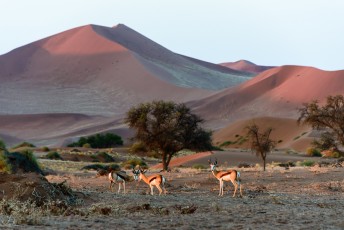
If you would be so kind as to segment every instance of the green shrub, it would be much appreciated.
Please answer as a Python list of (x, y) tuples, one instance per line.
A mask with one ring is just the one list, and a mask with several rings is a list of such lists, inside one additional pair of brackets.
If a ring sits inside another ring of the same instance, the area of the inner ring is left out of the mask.
[(18, 152), (25, 157), (26, 157), (29, 162), (34, 166), (38, 168), (40, 168), (40, 167), (36, 158), (33, 153), (33, 151), (29, 150), (25, 150)]
[(138, 158), (132, 158), (122, 163), (122, 167), (124, 167), (126, 169), (131, 169), (138, 165), (143, 168), (147, 168), (147, 165), (142, 159)]
[(315, 165), (315, 162), (311, 160), (305, 160), (301, 162), (298, 162), (299, 167), (300, 166), (303, 166), (310, 167)]
[(59, 153), (55, 151), (52, 151), (48, 153), (45, 157), (45, 158), (53, 160), (62, 160), (62, 158)]
[(309, 147), (308, 149), (307, 147), (306, 153), (308, 156), (315, 157), (321, 157), (322, 155), (320, 151), (316, 148)]
[(19, 171), (24, 173), (29, 172), (34, 172), (38, 173), (43, 174), (43, 173), (38, 163), (36, 158), (33, 154), (31, 150), (24, 150), (19, 152), (5, 153), (9, 163), (11, 164), (11, 173), (15, 173)]
[(31, 148), (36, 147), (36, 146), (31, 143), (27, 142), (23, 142), (13, 147), (12, 149), (15, 149), (25, 147)]

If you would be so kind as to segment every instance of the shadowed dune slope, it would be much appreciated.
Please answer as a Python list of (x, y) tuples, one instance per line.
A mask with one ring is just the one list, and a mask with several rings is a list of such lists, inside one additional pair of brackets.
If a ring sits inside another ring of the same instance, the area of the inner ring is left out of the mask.
[(299, 116), (298, 111), (302, 104), (314, 100), (324, 101), (328, 95), (344, 94), (344, 71), (323, 71), (312, 67), (292, 66), (283, 66), (264, 71), (253, 79), (233, 88), (227, 89), (203, 99), (188, 103), (188, 105), (194, 109), (194, 111), (209, 121), (209, 126), (216, 129), (222, 127), (226, 124), (243, 119), (268, 116), (272, 117), (291, 118), (295, 119)]
[(275, 67), (271, 66), (263, 66), (257, 65), (249, 61), (245, 60), (238, 60), (240, 61), (232, 62), (220, 63), (221, 66), (224, 66), (235, 70), (242, 71), (254, 74), (258, 74), (264, 71)]
[(121, 114), (133, 105), (142, 102), (162, 99), (183, 102), (200, 98), (210, 95), (213, 91), (238, 84), (251, 78), (252, 75), (246, 73), (225, 68), (217, 65), (196, 60), (176, 54), (122, 24), (112, 28), (93, 25), (83, 26), (63, 32), (16, 49), (0, 57), (0, 114), (76, 113), (106, 115)]

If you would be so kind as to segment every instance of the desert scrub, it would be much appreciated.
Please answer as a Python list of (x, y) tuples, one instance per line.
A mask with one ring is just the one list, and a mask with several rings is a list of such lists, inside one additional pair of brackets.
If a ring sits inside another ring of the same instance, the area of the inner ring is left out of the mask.
[(126, 169), (131, 169), (137, 166), (138, 165), (143, 168), (147, 168), (147, 165), (145, 161), (139, 158), (132, 158), (122, 163), (122, 167), (124, 167)]
[(311, 167), (315, 165), (315, 162), (311, 160), (305, 160), (301, 162), (300, 161), (296, 162), (296, 165), (299, 166)]
[(320, 157), (322, 156), (321, 152), (316, 148), (310, 147), (308, 148), (307, 148), (306, 152), (307, 156), (316, 157)]
[(50, 148), (46, 146), (42, 146), (44, 147), (41, 147), (41, 151), (45, 152), (49, 152), (50, 150)]
[(62, 160), (62, 158), (59, 153), (55, 151), (52, 151), (48, 153), (45, 157), (46, 159), (57, 160)]

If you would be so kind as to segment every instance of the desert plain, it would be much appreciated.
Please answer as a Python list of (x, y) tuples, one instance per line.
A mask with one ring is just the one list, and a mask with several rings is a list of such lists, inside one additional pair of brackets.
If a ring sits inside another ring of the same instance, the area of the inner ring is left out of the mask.
[[(174, 159), (175, 166), (168, 172), (160, 172), (160, 169), (154, 169), (158, 162), (148, 160), (150, 169), (146, 172), (147, 176), (158, 172), (167, 179), (166, 194), (159, 196), (156, 187), (153, 195), (149, 195), (149, 186), (143, 182), (130, 181), (126, 183), (126, 193), (117, 193), (118, 184), (110, 191), (107, 176), (97, 176), (97, 172), (92, 170), (79, 170), (84, 166), (92, 162), (80, 162), (49, 160), (38, 157), (40, 163), (49, 173), (45, 177), (50, 183), (63, 184), (69, 188), (75, 199), (73, 204), (67, 205), (55, 201), (49, 204), (49, 208), (31, 206), (24, 202), (17, 207), (13, 205), (11, 215), (0, 215), (2, 229), (157, 229), (206, 229), (210, 228), (221, 229), (344, 229), (344, 224), (341, 215), (344, 204), (344, 175), (343, 162), (339, 160), (299, 156), (282, 153), (273, 153), (268, 156), (268, 162), (266, 172), (261, 168), (261, 160), (250, 152), (231, 151), (216, 152), (212, 155), (205, 154), (195, 155), (191, 162), (187, 156)], [(225, 193), (223, 197), (218, 196), (219, 188), (219, 183), (207, 166), (208, 156), (219, 159), (222, 163), (218, 170), (235, 169), (241, 173), (241, 181), (243, 197), (232, 197), (234, 188), (231, 184), (225, 182)], [(4, 192), (3, 186), (26, 186), (32, 189), (36, 185), (28, 184), (31, 177), (23, 174), (10, 182), (4, 178), (1, 182), (0, 187)], [(280, 162), (301, 162), (309, 160), (314, 162), (314, 166), (299, 166), (287, 167)], [(236, 162), (242, 162), (250, 157), (252, 161), (244, 168), (235, 166)], [(205, 166), (200, 169), (192, 168), (196, 164)], [(39, 193), (31, 192), (33, 198), (37, 199)], [(2, 203), (1, 208), (8, 208), (9, 204)], [(132, 175), (131, 170), (126, 170), (128, 175)], [(19, 198), (20, 190), (15, 190)], [(27, 190), (21, 190), (22, 196)]]

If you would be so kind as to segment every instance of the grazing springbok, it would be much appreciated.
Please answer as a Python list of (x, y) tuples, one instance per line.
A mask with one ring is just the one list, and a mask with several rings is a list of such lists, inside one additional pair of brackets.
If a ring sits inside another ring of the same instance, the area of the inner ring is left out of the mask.
[(235, 197), (238, 186), (239, 186), (240, 192), (240, 197), (242, 197), (242, 190), (240, 180), (240, 174), (238, 171), (234, 170), (229, 170), (217, 171), (216, 168), (217, 164), (217, 160), (214, 161), (216, 162), (212, 162), (211, 159), (208, 161), (213, 175), (219, 180), (220, 186), (219, 192), (219, 196), (223, 196), (224, 190), (224, 181), (231, 181), (235, 188), (234, 192), (233, 197)]
[(110, 186), (109, 187), (112, 192), (112, 186), (117, 182), (119, 186), (117, 193), (120, 193), (121, 187), (122, 184), (124, 189), (124, 194), (126, 193), (126, 189), (125, 184), (126, 184), (126, 180), (128, 180), (128, 178), (125, 171), (115, 172), (112, 170), (111, 170), (108, 175), (108, 178), (110, 182)]
[[(166, 194), (165, 184), (166, 182), (166, 178), (163, 176), (159, 174), (152, 175), (147, 177), (145, 175), (146, 170), (142, 170), (141, 168), (139, 169), (133, 169), (134, 178), (135, 180), (140, 182), (142, 180), (147, 184), (148, 184), (151, 190), (151, 195), (155, 195), (153, 193), (153, 186), (156, 186), (159, 191), (159, 196), (164, 190), (164, 194)], [(160, 185), (162, 185), (162, 189), (161, 187)]]

